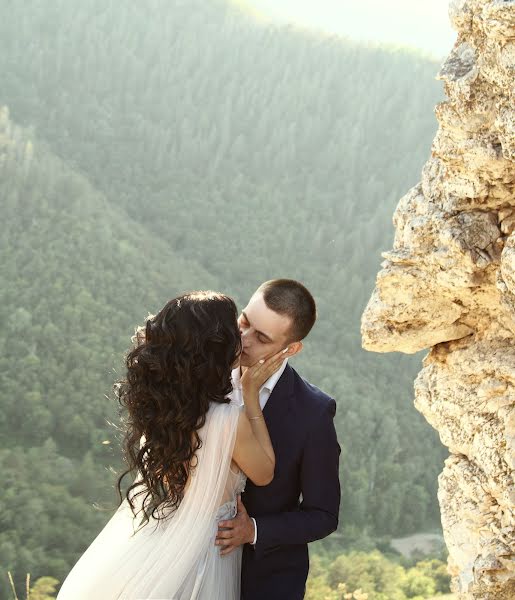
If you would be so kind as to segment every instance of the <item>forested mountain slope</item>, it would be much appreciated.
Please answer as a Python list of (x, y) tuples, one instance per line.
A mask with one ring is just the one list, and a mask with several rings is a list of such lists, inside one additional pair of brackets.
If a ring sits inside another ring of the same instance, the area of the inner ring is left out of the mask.
[(0, 108), (0, 194), (4, 227), (0, 242), (0, 321), (2, 325), (0, 333), (0, 469), (4, 478), (0, 494), (0, 598), (8, 598), (6, 569), (13, 570), (20, 579), (29, 570), (33, 576), (48, 574), (64, 577), (79, 549), (85, 547), (109, 516), (94, 509), (92, 503), (115, 508), (114, 475), (106, 467), (120, 468), (118, 442), (110, 422), (117, 422), (117, 409), (110, 387), (121, 372), (123, 353), (129, 346), (135, 323), (142, 322), (149, 307), (154, 311), (175, 288), (216, 287), (214, 278), (193, 260), (184, 259), (119, 209), (110, 206), (102, 194), (39, 143), (9, 121), (6, 109)]
[[(438, 525), (436, 478), (446, 453), (435, 434), (412, 405), (412, 383), (422, 356), (376, 356), (360, 350), (359, 319), (372, 287), (382, 251), (392, 244), (391, 214), (400, 196), (417, 181), (436, 127), (432, 106), (442, 97), (434, 76), (439, 66), (405, 50), (374, 49), (282, 28), (260, 26), (221, 1), (100, 2), (96, 0), (13, 3), (1, 0), (0, 104), (9, 106), (12, 120), (25, 127), (34, 144), (31, 168), (27, 168), (26, 143), (2, 176), (1, 202), (10, 234), (2, 239), (3, 405), (7, 406), (0, 428), (5, 465), (16, 464), (33, 448), (29, 462), (41, 478), (25, 473), (18, 484), (27, 488), (24, 513), (36, 504), (40, 521), (51, 524), (44, 534), (33, 524), (28, 541), (14, 515), (0, 541), (0, 564), (17, 565), (23, 574), (30, 563), (38, 573), (62, 575), (106, 516), (93, 514), (90, 502), (112, 498), (113, 474), (103, 467), (116, 464), (117, 455), (101, 444), (108, 434), (105, 419), (115, 419), (115, 407), (105, 398), (129, 341), (131, 327), (174, 295), (188, 289), (214, 287), (233, 295), (241, 308), (261, 280), (282, 276), (301, 279), (316, 294), (320, 317), (294, 367), (338, 400), (337, 425), (342, 448), (342, 506), (340, 536), (331, 537), (341, 550), (365, 536), (399, 535)], [(90, 516), (78, 521), (71, 508), (55, 514), (44, 498), (54, 462), (67, 473), (54, 496), (74, 494), (75, 505)], [(46, 462), (38, 470), (34, 456)], [(51, 568), (44, 556), (59, 562)]]

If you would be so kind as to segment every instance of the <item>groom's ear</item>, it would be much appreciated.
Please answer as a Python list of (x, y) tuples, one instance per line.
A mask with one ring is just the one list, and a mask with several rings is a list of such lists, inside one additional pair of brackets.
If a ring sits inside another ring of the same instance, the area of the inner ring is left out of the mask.
[(284, 353), (284, 357), (287, 358), (291, 357), (299, 353), (303, 349), (303, 345), (301, 341), (297, 341), (299, 342), (293, 342), (287, 345), (288, 350)]

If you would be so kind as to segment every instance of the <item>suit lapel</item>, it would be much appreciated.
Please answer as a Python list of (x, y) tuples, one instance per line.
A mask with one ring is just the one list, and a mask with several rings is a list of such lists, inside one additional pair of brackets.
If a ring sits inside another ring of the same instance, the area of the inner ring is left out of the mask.
[(274, 387), (272, 392), (267, 401), (263, 410), (263, 415), (268, 426), (273, 423), (280, 423), (283, 417), (292, 406), (294, 377), (292, 366), (287, 365), (284, 371)]

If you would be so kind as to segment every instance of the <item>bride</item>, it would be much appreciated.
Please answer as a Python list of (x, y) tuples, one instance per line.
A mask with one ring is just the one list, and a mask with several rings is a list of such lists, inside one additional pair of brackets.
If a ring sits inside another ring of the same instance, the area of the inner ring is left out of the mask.
[[(128, 468), (117, 481), (120, 504), (112, 517), (66, 576), (56, 600), (240, 600), (241, 547), (225, 556), (215, 544), (218, 521), (235, 517), (237, 495), (243, 491), (247, 476), (255, 485), (267, 485), (273, 478), (275, 457), (259, 402), (259, 388), (279, 367), (283, 360), (282, 352), (247, 369), (241, 379), (244, 403), (240, 406), (230, 400), (232, 369), (238, 366), (241, 346), (236, 307), (232, 299), (220, 293), (208, 291), (189, 293), (170, 300), (156, 316), (151, 316), (136, 337), (137, 343), (126, 355), (127, 374), (117, 387), (118, 400), (125, 409), (123, 449)], [(122, 500), (121, 479), (132, 472), (137, 474)]]

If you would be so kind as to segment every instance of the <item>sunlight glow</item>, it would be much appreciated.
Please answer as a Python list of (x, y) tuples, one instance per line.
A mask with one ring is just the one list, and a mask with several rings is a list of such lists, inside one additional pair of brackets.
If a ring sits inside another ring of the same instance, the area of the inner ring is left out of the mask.
[(290, 23), (302, 28), (323, 31), (330, 34), (342, 35), (357, 40), (409, 46), (419, 49), (437, 58), (443, 58), (450, 52), (457, 34), (451, 29), (448, 16), (448, 0), (390, 0), (386, 2), (382, 0), (239, 0), (238, 4), (253, 9), (253, 13), (278, 23)]

